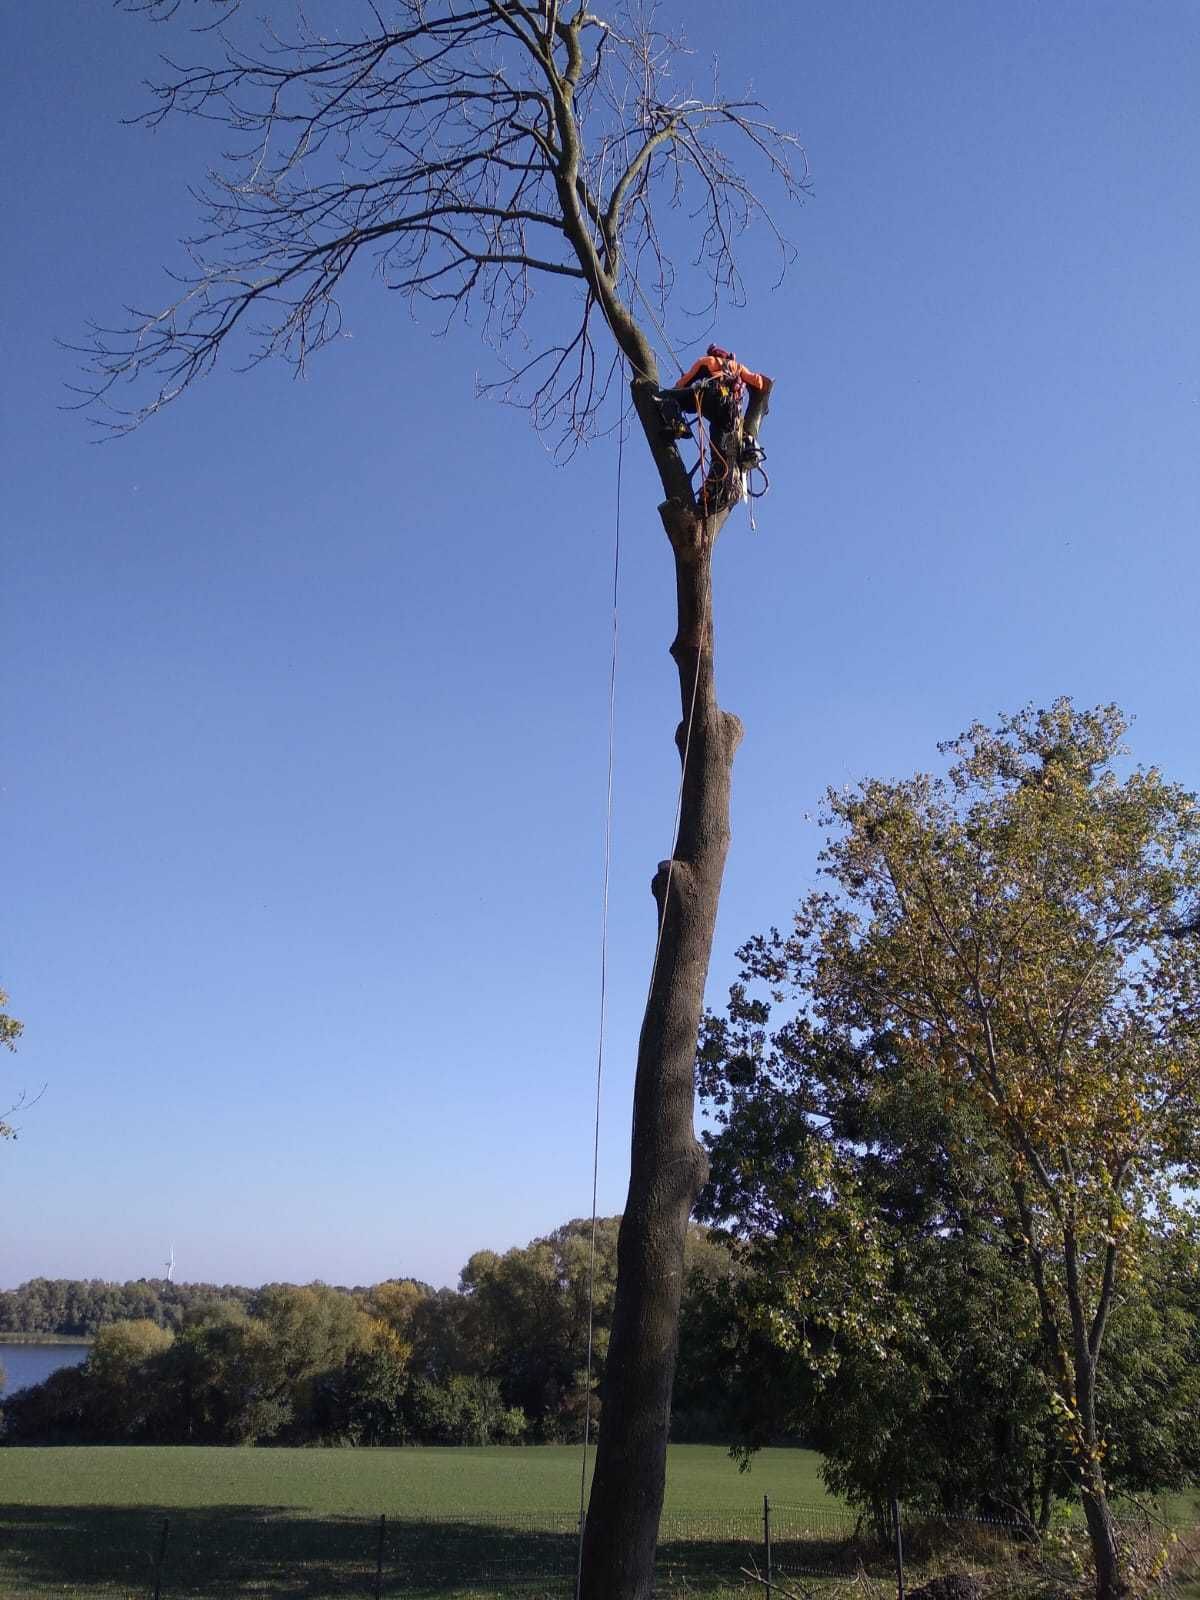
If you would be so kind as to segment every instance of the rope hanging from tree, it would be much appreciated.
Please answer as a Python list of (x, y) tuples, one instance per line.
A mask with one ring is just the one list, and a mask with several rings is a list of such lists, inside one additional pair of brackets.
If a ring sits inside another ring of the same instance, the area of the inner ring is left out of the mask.
[[(598, 1174), (601, 1100), (606, 1036), (607, 1000), (609, 893), (611, 873), (615, 734), (615, 703), (619, 648), (619, 596), (623, 462), (626, 428), (631, 404), (627, 404), (619, 425), (617, 466), (612, 593), (612, 617), (608, 715), (607, 765), (602, 890), (599, 1022), (595, 1085), (592, 1166), (592, 1194), (587, 1291), (587, 1330), (585, 1380), (585, 1421), (581, 1463), (576, 1598), (581, 1589), (588, 1460), (591, 1440), (592, 1389), (594, 1346), (595, 1278), (598, 1208)], [(651, 992), (657, 975), (670, 899), (670, 893), (696, 708), (700, 673), (697, 661), (686, 727), (668, 867), (649, 986)], [(708, 619), (708, 597), (706, 593), (700, 626), (701, 650)]]

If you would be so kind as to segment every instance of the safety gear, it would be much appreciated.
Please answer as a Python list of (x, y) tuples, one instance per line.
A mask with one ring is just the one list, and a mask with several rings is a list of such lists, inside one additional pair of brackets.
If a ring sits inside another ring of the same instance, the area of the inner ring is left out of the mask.
[(690, 387), (700, 379), (713, 378), (730, 386), (734, 391), (739, 406), (746, 386), (761, 391), (766, 385), (766, 379), (762, 374), (754, 372), (739, 363), (734, 355), (715, 345), (710, 345), (705, 356), (698, 359), (680, 379), (676, 389)]
[(679, 399), (669, 392), (661, 392), (655, 397), (660, 417), (663, 439), (674, 441), (693, 437), (691, 428), (685, 419)]
[[(697, 511), (705, 518), (747, 496), (757, 498), (766, 491), (765, 454), (754, 437), (742, 435), (743, 401), (747, 387), (761, 392), (771, 387), (768, 378), (743, 366), (732, 352), (712, 343), (704, 354), (681, 376), (675, 388), (659, 391), (655, 396), (663, 423), (664, 437), (675, 440), (690, 434), (683, 413), (698, 413), (708, 425), (708, 455), (702, 433), (700, 457), (690, 476), (708, 468), (694, 496)], [(750, 480), (753, 473), (760, 474), (763, 487), (755, 491)]]

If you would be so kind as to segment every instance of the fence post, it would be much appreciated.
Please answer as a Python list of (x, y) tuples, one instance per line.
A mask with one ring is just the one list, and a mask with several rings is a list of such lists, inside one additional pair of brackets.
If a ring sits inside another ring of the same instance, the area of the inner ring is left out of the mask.
[(374, 1591), (374, 1600), (382, 1600), (386, 1525), (386, 1514), (381, 1514), (379, 1521), (377, 1545), (377, 1558)]
[(763, 1519), (766, 1589), (767, 1600), (771, 1600), (772, 1588), (773, 1564), (769, 1497), (764, 1493), (763, 1502)]
[(898, 1600), (905, 1600), (904, 1565), (901, 1513), (901, 1506), (897, 1497), (893, 1496), (891, 1502), (891, 1509), (894, 1528), (895, 1556), (898, 1591)]
[(169, 1519), (163, 1516), (157, 1548), (154, 1560), (154, 1577), (153, 1600), (161, 1600), (161, 1588), (162, 1570), (166, 1551), (169, 1527)]

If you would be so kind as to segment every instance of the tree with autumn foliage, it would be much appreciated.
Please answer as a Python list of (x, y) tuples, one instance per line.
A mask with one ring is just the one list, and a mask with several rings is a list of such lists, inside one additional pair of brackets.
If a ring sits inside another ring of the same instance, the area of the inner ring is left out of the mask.
[[(796, 1056), (820, 1052), (828, 1063), (876, 1061), (880, 1077), (900, 1077), (941, 1110), (949, 1185), (984, 1171), (993, 1176), (975, 1199), (975, 1214), (1018, 1268), (1032, 1298), (1063, 1460), (1083, 1502), (1101, 1600), (1128, 1592), (1128, 1575), (1110, 1508), (1105, 1462), (1114, 1446), (1097, 1402), (1111, 1349), (1109, 1320), (1145, 1298), (1144, 1272), (1185, 1218), (1200, 1178), (1200, 943), (1194, 910), (1200, 889), (1200, 814), (1194, 797), (1153, 768), (1117, 771), (1128, 722), (1114, 706), (1082, 711), (1062, 699), (1048, 710), (1027, 709), (941, 747), (953, 759), (945, 776), (873, 782), (829, 794), (827, 824), (834, 830), (821, 858), (827, 885), (803, 902), (789, 935), (754, 942), (755, 972), (778, 1002), (791, 989), (801, 1000), (787, 1037)], [(871, 1332), (887, 1297), (887, 1252), (870, 1247), (879, 1230), (867, 1208), (825, 1208), (823, 1227), (855, 1244), (823, 1253), (827, 1270), (840, 1273), (865, 1260), (875, 1271), (846, 1284), (845, 1318)], [(809, 1337), (809, 1308), (829, 1287), (801, 1269), (774, 1288), (775, 1316), (797, 1342)], [(767, 1039), (764, 1014), (751, 1016), (733, 1077), (753, 1083)], [(839, 1156), (831, 1144), (820, 1199), (840, 1192)], [(709, 1028), (709, 1066), (720, 1046)]]
[[(720, 1226), (734, 1245), (734, 1273), (693, 1307), (687, 1333), (700, 1335), (701, 1375), (719, 1392), (724, 1425), (742, 1453), (797, 1435), (819, 1451), (829, 1489), (864, 1510), (886, 1535), (893, 1495), (918, 1514), (1016, 1518), (1034, 1534), (1049, 1530), (1055, 1503), (1078, 1495), (1062, 1430), (1051, 1406), (1053, 1354), (1043, 1336), (1037, 1299), (1007, 1217), (1004, 1164), (991, 1161), (983, 1120), (965, 1103), (947, 1106), (938, 1081), (875, 1040), (854, 1053), (805, 1024), (804, 996), (791, 993), (780, 934), (746, 942), (726, 1009), (707, 1016), (700, 1050), (700, 1088), (706, 1102), (711, 1173), (697, 1212)], [(1098, 1425), (1106, 1442), (1105, 1483), (1112, 1495), (1156, 1495), (1200, 1483), (1200, 1229), (1173, 1220), (1143, 1240), (1137, 1280), (1127, 1274), (1107, 1325), (1096, 1393)]]

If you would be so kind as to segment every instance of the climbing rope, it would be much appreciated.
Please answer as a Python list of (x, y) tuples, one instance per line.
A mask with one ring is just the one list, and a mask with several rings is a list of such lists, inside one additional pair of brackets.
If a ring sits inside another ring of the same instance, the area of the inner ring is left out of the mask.
[[(653, 992), (665, 930), (675, 858), (675, 851), (679, 836), (685, 787), (699, 687), (701, 662), (708, 617), (711, 582), (711, 577), (704, 590), (699, 629), (699, 646), (686, 727), (675, 813), (673, 836), (656, 942), (647, 1000)], [(701, 539), (707, 538), (707, 517), (702, 526)]]
[[(612, 620), (609, 689), (607, 769), (601, 931), (600, 1007), (594, 1105), (592, 1191), (587, 1291), (587, 1328), (585, 1382), (585, 1421), (580, 1480), (577, 1565), (575, 1595), (578, 1600), (581, 1592), (584, 1531), (586, 1519), (587, 1472), (591, 1439), (592, 1387), (594, 1348), (595, 1279), (598, 1212), (598, 1178), (601, 1099), (606, 1038), (609, 892), (610, 887), (615, 743), (615, 701), (619, 638), (619, 592), (624, 441), (630, 405), (626, 406), (619, 428), (612, 593)], [(672, 842), (648, 992), (653, 993), (665, 930), (697, 702), (704, 642), (708, 619), (710, 587), (705, 588), (700, 617), (700, 644), (687, 719), (675, 811)]]
[(685, 366), (674, 349), (663, 325), (656, 314), (650, 301), (642, 289), (636, 276), (631, 271), (629, 276), (635, 290), (639, 296), (657, 330), (662, 338), (680, 374), (685, 371)]
[[(592, 1188), (587, 1288), (587, 1329), (585, 1379), (585, 1419), (581, 1465), (575, 1598), (580, 1600), (586, 1515), (587, 1475), (591, 1438), (597, 1236), (600, 1117), (606, 1037), (609, 897), (611, 870), (615, 738), (615, 702), (619, 638), (619, 592), (624, 442), (632, 399), (622, 412), (618, 440), (612, 595), (612, 619), (609, 688), (607, 766), (601, 932), (599, 1030), (596, 1066), (593, 1137)], [(707, 583), (702, 597), (697, 661), (687, 717), (671, 846), (648, 992), (653, 993), (665, 933), (695, 717), (710, 604), (711, 582)], [(652, 306), (633, 274), (630, 278), (679, 371), (685, 370)], [(707, 539), (707, 485), (701, 477), (701, 539)], [(704, 420), (698, 416), (702, 470), (703, 474)]]
[(612, 614), (608, 714), (607, 770), (602, 901), (599, 1022), (594, 1109), (591, 1217), (587, 1293), (588, 1310), (585, 1379), (585, 1422), (580, 1483), (579, 1532), (576, 1583), (576, 1600), (581, 1588), (588, 1460), (590, 1448), (597, 1226), (600, 1117), (607, 1014), (608, 919), (612, 844), (613, 790), (615, 738), (615, 706), (619, 637), (619, 596), (623, 454), (630, 400), (626, 405), (619, 426), (612, 589)]

